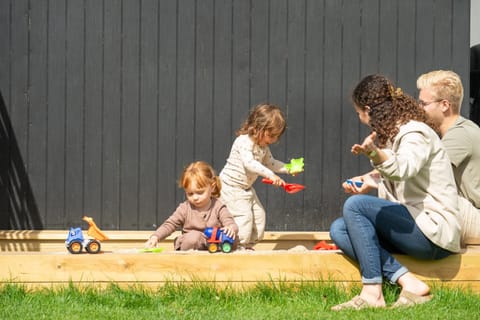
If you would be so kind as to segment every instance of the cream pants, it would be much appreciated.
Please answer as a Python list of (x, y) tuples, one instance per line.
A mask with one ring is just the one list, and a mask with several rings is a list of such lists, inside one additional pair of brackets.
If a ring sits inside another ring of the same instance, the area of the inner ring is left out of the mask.
[(241, 188), (230, 186), (222, 182), (221, 200), (228, 208), (239, 228), (239, 232), (238, 234), (240, 246), (247, 247), (252, 247), (259, 241), (263, 239), (265, 226), (266, 216), (264, 208), (260, 202), (254, 189), (252, 188), (245, 190)]

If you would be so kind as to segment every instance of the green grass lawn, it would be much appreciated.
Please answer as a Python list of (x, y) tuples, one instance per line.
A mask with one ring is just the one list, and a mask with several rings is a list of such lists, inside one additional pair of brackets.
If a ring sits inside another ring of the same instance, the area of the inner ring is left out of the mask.
[[(80, 289), (72, 285), (63, 289), (49, 289), (30, 291), (18, 285), (5, 283), (0, 285), (0, 319), (60, 319), (64, 320), (85, 319), (200, 319), (204, 320), (251, 319), (259, 320), (264, 319), (397, 319), (480, 319), (480, 296), (466, 289), (454, 288), (434, 288), (431, 293), (435, 296), (431, 302), (410, 308), (398, 309), (373, 309), (336, 312), (330, 311), (331, 306), (346, 301), (359, 292), (359, 288), (344, 289), (325, 282), (297, 284), (259, 284), (252, 288), (242, 290), (227, 288), (217, 288), (213, 285), (197, 284), (168, 284), (155, 290), (139, 288), (122, 289), (113, 284), (106, 289), (96, 289), (92, 287)], [(386, 300), (389, 305), (395, 301), (399, 292), (397, 287), (385, 285), (384, 289)]]

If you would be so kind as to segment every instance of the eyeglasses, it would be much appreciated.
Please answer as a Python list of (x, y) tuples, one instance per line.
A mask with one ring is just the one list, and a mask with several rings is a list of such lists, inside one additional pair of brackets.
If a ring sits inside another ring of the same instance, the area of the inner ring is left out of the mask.
[(433, 103), (437, 103), (443, 101), (443, 99), (439, 99), (441, 100), (435, 100), (427, 102), (420, 100), (418, 100), (418, 103), (420, 107), (425, 107)]

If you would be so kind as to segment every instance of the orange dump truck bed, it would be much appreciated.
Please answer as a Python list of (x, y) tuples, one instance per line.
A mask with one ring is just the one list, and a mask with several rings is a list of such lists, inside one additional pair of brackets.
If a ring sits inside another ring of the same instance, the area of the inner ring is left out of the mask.
[(89, 224), (89, 229), (87, 230), (87, 234), (97, 240), (101, 241), (108, 240), (108, 236), (105, 235), (97, 226), (91, 217), (84, 216), (83, 219), (85, 221)]

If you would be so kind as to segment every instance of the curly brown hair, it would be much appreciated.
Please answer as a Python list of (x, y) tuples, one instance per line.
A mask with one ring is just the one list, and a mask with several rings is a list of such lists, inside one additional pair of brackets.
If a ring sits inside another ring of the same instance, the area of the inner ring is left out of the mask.
[(236, 132), (237, 136), (243, 134), (247, 134), (257, 143), (261, 135), (267, 132), (273, 136), (280, 137), (286, 129), (286, 122), (284, 114), (278, 106), (271, 104), (259, 104), (249, 111), (250, 112), (247, 118), (241, 126)]
[(395, 88), (392, 82), (383, 75), (374, 74), (365, 77), (359, 83), (354, 90), (352, 96), (353, 103), (363, 111), (367, 105), (370, 109), (369, 114), (370, 120), (369, 125), (377, 134), (377, 138), (379, 147), (386, 147), (389, 142), (392, 143), (399, 131), (399, 127), (407, 123), (412, 120), (423, 122), (429, 125), (438, 133), (437, 127), (429, 121), (424, 110), (419, 106), (417, 101), (409, 95), (402, 92), (401, 88)]

